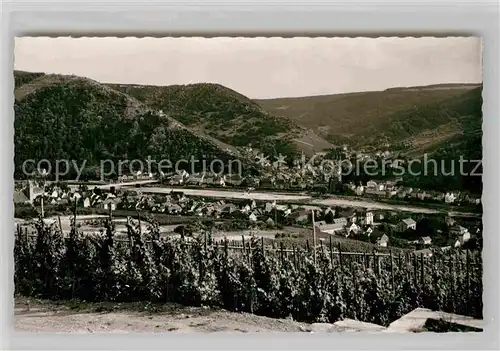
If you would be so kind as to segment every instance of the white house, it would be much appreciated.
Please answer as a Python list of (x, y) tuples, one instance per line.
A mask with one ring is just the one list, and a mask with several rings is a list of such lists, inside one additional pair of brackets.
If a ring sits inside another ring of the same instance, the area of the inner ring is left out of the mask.
[(373, 228), (372, 227), (368, 227), (366, 231), (365, 230), (365, 234), (369, 237), (373, 231)]
[(456, 198), (455, 194), (451, 193), (448, 193), (448, 191), (445, 195), (445, 203), (454, 203), (456, 199)]
[(423, 245), (430, 245), (432, 241), (432, 239), (428, 236), (420, 238), (419, 243)]
[(469, 240), (470, 240), (470, 234), (467, 228), (464, 227), (459, 225), (455, 225), (451, 228), (451, 232), (456, 236), (460, 243), (462, 245)]
[(115, 199), (108, 199), (104, 201), (103, 200), (102, 205), (103, 209), (108, 210), (116, 210), (117, 203)]
[(360, 185), (356, 187), (354, 191), (357, 196), (360, 196), (364, 194), (364, 187), (361, 185)]
[(389, 239), (387, 235), (385, 234), (382, 235), (382, 236), (377, 239), (377, 245), (381, 247), (387, 247)]
[(366, 225), (372, 225), (374, 222), (374, 216), (373, 212), (369, 211), (361, 213), (360, 212), (359, 216), (361, 220), (361, 224)]
[(249, 220), (252, 222), (257, 222), (257, 216), (253, 213), (252, 212), (249, 216)]
[(347, 223), (347, 219), (344, 217), (339, 217), (341, 218), (336, 218), (332, 221), (336, 224), (341, 224), (346, 225)]
[(86, 197), (83, 202), (83, 207), (86, 208), (90, 207), (91, 205), (90, 197)]
[(385, 189), (385, 185), (382, 183), (377, 183), (376, 181), (372, 180), (371, 180), (367, 182), (367, 188), (379, 191), (384, 191)]
[(360, 229), (359, 226), (354, 223), (352, 223), (352, 224), (346, 227), (347, 232), (350, 234), (351, 232), (355, 234), (357, 234), (358, 233)]
[(244, 206), (241, 210), (242, 213), (247, 213), (251, 211), (251, 209), (250, 204), (249, 206), (248, 204)]
[(416, 223), (413, 219), (409, 218), (408, 218), (401, 221), (397, 224), (397, 229), (399, 232), (403, 232), (410, 229), (415, 230), (416, 228)]

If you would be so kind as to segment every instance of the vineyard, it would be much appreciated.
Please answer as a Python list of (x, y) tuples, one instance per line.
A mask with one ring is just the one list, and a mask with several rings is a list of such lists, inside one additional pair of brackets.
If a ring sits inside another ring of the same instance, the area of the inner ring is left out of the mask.
[(160, 238), (158, 224), (152, 224), (144, 234), (137, 223), (129, 222), (126, 240), (117, 238), (112, 223), (108, 222), (102, 230), (94, 235), (83, 235), (73, 223), (70, 233), (63, 233), (55, 226), (49, 226), (40, 221), (36, 225), (36, 236), (28, 236), (19, 227), (15, 242), (15, 294), (53, 300), (68, 300), (129, 302), (133, 301), (174, 302), (185, 305), (221, 307), (229, 311), (242, 311), (275, 318), (291, 318), (304, 322), (334, 322), (343, 318), (349, 318), (385, 325), (418, 307), (423, 307), (482, 318), (482, 265), (480, 253), (456, 250), (434, 254), (431, 258), (413, 254), (350, 253), (328, 244), (317, 247), (294, 248), (281, 246), (266, 246), (258, 239), (247, 240), (241, 247), (235, 247), (227, 241), (215, 242), (209, 232), (195, 238)]

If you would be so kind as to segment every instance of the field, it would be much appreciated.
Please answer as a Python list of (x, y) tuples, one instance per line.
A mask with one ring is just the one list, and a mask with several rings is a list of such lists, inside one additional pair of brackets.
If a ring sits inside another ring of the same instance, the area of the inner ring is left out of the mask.
[(469, 315), (482, 318), (482, 266), (480, 254), (460, 251), (437, 254), (430, 258), (405, 254), (354, 254), (324, 245), (315, 250), (308, 248), (265, 247), (262, 238), (245, 241), (244, 248), (230, 248), (228, 242), (214, 242), (208, 233), (190, 241), (183, 239), (159, 239), (159, 230), (141, 234), (131, 225), (128, 232), (128, 242), (115, 240), (112, 227), (106, 227), (104, 235), (93, 236), (83, 235), (73, 229), (65, 240), (59, 230), (40, 224), (34, 241), (18, 231), (15, 244), (15, 290), (18, 295), (55, 300), (68, 300), (130, 302), (136, 301), (169, 302), (190, 306), (209, 306), (275, 318), (292, 316), (294, 320), (305, 322), (332, 322), (347, 318), (385, 325), (418, 307)]

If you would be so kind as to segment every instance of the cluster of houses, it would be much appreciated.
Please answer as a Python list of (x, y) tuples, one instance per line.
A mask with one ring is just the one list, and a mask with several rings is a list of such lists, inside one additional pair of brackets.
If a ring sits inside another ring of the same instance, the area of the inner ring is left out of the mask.
[[(332, 223), (326, 223), (326, 221), (320, 221), (315, 223), (315, 229), (319, 232), (346, 237), (358, 238), (363, 237), (376, 244), (381, 247), (387, 247), (389, 243), (389, 236), (384, 232), (378, 228), (379, 224), (374, 221), (375, 217), (374, 213), (371, 211), (356, 211), (352, 209), (346, 209), (341, 212), (339, 217), (334, 218)], [(378, 219), (383, 219), (383, 214), (377, 214)]]
[[(362, 211), (346, 210), (342, 212), (342, 216), (333, 219), (333, 223), (326, 223), (326, 221), (319, 221), (315, 223), (315, 229), (320, 232), (334, 235), (338, 235), (355, 239), (363, 237), (376, 244), (381, 247), (387, 247), (390, 239), (385, 230), (380, 228), (387, 228), (388, 224), (382, 224), (374, 221), (375, 216), (382, 220), (384, 214), (380, 213), (374, 216), (373, 212), (369, 211)], [(446, 222), (449, 232), (449, 239), (446, 245), (441, 249), (457, 248), (462, 246), (471, 239), (471, 235), (468, 229), (458, 224), (452, 218), (447, 217)], [(400, 233), (400, 237), (404, 237), (405, 233), (417, 230), (417, 222), (411, 218), (405, 218), (400, 220), (397, 224), (389, 225), (395, 232)], [(424, 236), (414, 241), (408, 241), (409, 244), (414, 244), (423, 247), (429, 247), (433, 244), (431, 236)]]
[(366, 195), (378, 197), (403, 199), (433, 200), (451, 204), (461, 202), (473, 204), (481, 204), (481, 198), (476, 196), (476, 197), (469, 194), (458, 192), (444, 192), (424, 190), (416, 188), (398, 186), (397, 184), (402, 179), (397, 179), (393, 181), (386, 180), (384, 181), (371, 180), (367, 182), (365, 186), (361, 185), (347, 184), (348, 188), (358, 196)]
[(51, 184), (44, 187), (39, 186), (30, 181), (27, 186), (20, 190), (14, 191), (14, 203), (19, 204), (28, 204), (36, 206), (40, 206), (43, 199), (44, 205), (55, 205), (72, 206), (76, 204), (85, 208), (99, 208), (115, 210), (121, 199), (111, 192), (104, 193), (91, 190), (82, 190), (71, 188), (63, 188), (59, 186)]

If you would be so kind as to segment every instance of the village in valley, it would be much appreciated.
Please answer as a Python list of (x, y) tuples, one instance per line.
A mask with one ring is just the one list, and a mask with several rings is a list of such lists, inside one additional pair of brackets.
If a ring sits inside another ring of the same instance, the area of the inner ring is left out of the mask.
[[(260, 162), (262, 176), (222, 175), (208, 172), (190, 174), (185, 170), (168, 174), (162, 172), (145, 174), (139, 171), (131, 175), (123, 175), (105, 182), (55, 182), (35, 180), (19, 182), (14, 197), (18, 221), (23, 223), (30, 218), (34, 219), (43, 209), (45, 218), (51, 218), (54, 224), (62, 216), (65, 222), (73, 212), (80, 214), (79, 228), (91, 231), (102, 224), (102, 220), (112, 213), (116, 223), (123, 222), (124, 218), (154, 218), (159, 224), (163, 236), (197, 236), (204, 230), (210, 230), (215, 237), (220, 239), (229, 237), (237, 241), (249, 236), (262, 237), (271, 242), (283, 241), (295, 244), (304, 244), (317, 238), (320, 243), (334, 241), (349, 249), (365, 252), (403, 249), (431, 256), (434, 249), (444, 250), (461, 247), (476, 249), (482, 244), (481, 220), (468, 213), (463, 219), (455, 209), (476, 209), (481, 199), (459, 191), (438, 192), (401, 186), (402, 177), (383, 180), (369, 179), (365, 184), (343, 183), (341, 175), (323, 176), (320, 168), (308, 165), (303, 170), (298, 164), (290, 166)], [(419, 207), (395, 207), (404, 200), (403, 204), (421, 205)], [(441, 204), (434, 210), (432, 204)]]

